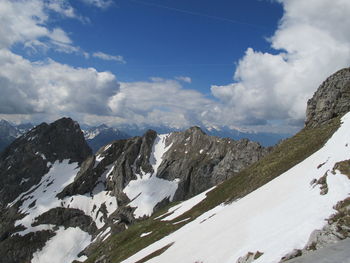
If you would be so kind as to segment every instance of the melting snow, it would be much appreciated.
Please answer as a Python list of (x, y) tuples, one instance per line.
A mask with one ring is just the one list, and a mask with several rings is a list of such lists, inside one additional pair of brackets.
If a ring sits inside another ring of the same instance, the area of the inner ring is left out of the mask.
[[(166, 214), (173, 213), (160, 220), (162, 221), (170, 221), (178, 217), (191, 209), (196, 205), (206, 198), (206, 194), (215, 188), (216, 187), (213, 187), (203, 192), (192, 198), (182, 202), (179, 204), (170, 208)], [(164, 216), (162, 215), (157, 218)]]
[(46, 225), (42, 226), (32, 227), (31, 225), (35, 220), (36, 217), (56, 207), (66, 207), (80, 209), (87, 215), (92, 217), (95, 222), (97, 227), (100, 228), (104, 225), (102, 215), (99, 211), (100, 206), (105, 203), (108, 216), (117, 209), (117, 202), (115, 197), (110, 195), (110, 193), (104, 190), (104, 183), (105, 179), (114, 167), (109, 166), (105, 173), (101, 176), (100, 181), (94, 189), (91, 196), (90, 194), (70, 196), (61, 200), (56, 197), (57, 194), (62, 191), (64, 187), (72, 183), (78, 171), (77, 163), (69, 163), (69, 160), (65, 160), (61, 162), (56, 161), (47, 174), (43, 176), (39, 184), (34, 186), (26, 192), (21, 194), (16, 200), (9, 204), (10, 206), (20, 200), (24, 200), (20, 208), (20, 212), (27, 214), (24, 218), (16, 221), (15, 225), (24, 225), (27, 229), (16, 234), (24, 235), (28, 233), (44, 229), (49, 229), (53, 228)]
[[(350, 180), (339, 172), (331, 173), (335, 163), (345, 160), (350, 159), (350, 148), (343, 146), (350, 143), (350, 113), (342, 117), (343, 123), (324, 147), (300, 163), (267, 184), (239, 200), (229, 205), (220, 205), (208, 211), (193, 221), (122, 262), (131, 263), (139, 260), (170, 243), (175, 242), (172, 246), (162, 254), (146, 262), (151, 263), (175, 263), (179, 262), (186, 263), (200, 262), (211, 263), (229, 263), (236, 262), (238, 258), (245, 255), (249, 252), (260, 251), (264, 253), (261, 257), (254, 261), (254, 263), (270, 263), (279, 262), (281, 257), (295, 249), (304, 247), (312, 231), (316, 229), (321, 229), (326, 223), (325, 219), (337, 211), (332, 208), (337, 202), (348, 197), (350, 189)], [(329, 191), (326, 195), (320, 195), (320, 188), (310, 186), (310, 181), (321, 177), (328, 172), (327, 182)], [(318, 169), (318, 165), (328, 159), (328, 162)]]
[(165, 147), (165, 142), (168, 134), (163, 135), (158, 135), (155, 141), (153, 146), (152, 151), (150, 158), (150, 162), (154, 171), (153, 175), (149, 173), (147, 174), (142, 172), (141, 175), (136, 173), (137, 179), (130, 181), (128, 185), (125, 187), (124, 192), (132, 202), (131, 201), (130, 206), (135, 207), (137, 208), (134, 212), (135, 217), (149, 216), (152, 214), (153, 210), (157, 203), (158, 203), (166, 198), (172, 200), (178, 186), (178, 180), (170, 181), (166, 180), (156, 177), (157, 172), (158, 168), (162, 162), (162, 158), (164, 154), (172, 145)]
[(141, 238), (149, 235), (153, 232), (151, 231), (152, 232), (142, 233), (140, 236)]
[(173, 225), (176, 225), (187, 221), (191, 219), (190, 217), (188, 218), (186, 218), (177, 222), (174, 222)]
[(144, 174), (143, 176), (137, 175), (137, 180), (132, 180), (124, 190), (129, 199), (133, 201), (130, 204), (131, 207), (137, 207), (134, 213), (135, 217), (150, 216), (153, 212), (154, 207), (161, 201), (168, 197), (171, 201), (177, 189), (178, 185), (178, 180), (170, 181), (158, 178), (149, 174)]
[(79, 228), (74, 228), (70, 227), (66, 229), (63, 228), (65, 227), (61, 227), (56, 231), (56, 235), (49, 240), (42, 249), (34, 253), (31, 263), (60, 263), (65, 262), (69, 263), (73, 261), (78, 259), (78, 254), (90, 243), (91, 239), (90, 235)]

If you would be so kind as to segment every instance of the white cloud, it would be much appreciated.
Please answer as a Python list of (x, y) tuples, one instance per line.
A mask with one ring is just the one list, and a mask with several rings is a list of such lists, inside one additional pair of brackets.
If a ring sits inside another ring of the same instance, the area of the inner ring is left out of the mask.
[[(212, 99), (197, 91), (183, 88), (182, 83), (192, 83), (191, 77), (179, 76), (172, 80), (160, 78), (152, 78), (148, 81), (118, 83), (115, 76), (108, 72), (98, 72), (92, 68), (76, 68), (58, 63), (52, 60), (32, 62), (10, 51), (13, 45), (19, 43), (34, 49), (52, 49), (62, 52), (74, 52), (83, 54), (87, 58), (91, 57), (125, 63), (123, 57), (97, 52), (90, 54), (75, 46), (70, 34), (60, 27), (49, 27), (52, 12), (66, 18), (80, 18), (68, 1), (58, 1), (28, 0), (8, 1), (0, 0), (0, 62), (2, 66), (0, 73), (0, 116), (19, 116), (24, 119), (28, 116), (44, 118), (48, 116), (51, 118), (69, 115), (91, 123), (101, 121), (111, 124), (122, 123), (136, 124), (163, 125), (180, 128), (192, 125), (219, 126), (232, 126), (264, 131), (282, 131), (282, 124), (285, 128), (284, 132), (299, 126), (303, 119), (307, 100), (327, 76), (341, 68), (350, 65), (350, 36), (347, 31), (350, 26), (350, 2), (343, 0), (279, 0), (284, 8), (284, 15), (274, 35), (270, 38), (271, 46), (276, 51), (272, 54), (260, 52), (249, 47), (243, 58), (239, 61), (234, 76), (234, 82), (225, 86), (211, 86), (212, 95), (217, 99)], [(113, 1), (80, 0), (97, 7), (106, 9)]]
[(108, 72), (98, 72), (92, 68), (75, 68), (52, 61), (33, 63), (25, 59), (6, 50), (2, 49), (0, 52), (0, 60), (4, 68), (0, 72), (0, 84), (2, 96), (0, 98), (0, 114), (27, 114), (44, 113), (49, 115), (54, 114), (61, 114), (82, 113), (102, 115), (108, 115), (112, 112), (106, 104), (110, 97), (114, 96), (119, 90), (119, 86), (114, 75)]
[(111, 55), (101, 52), (96, 52), (92, 54), (92, 56), (100, 59), (110, 61), (114, 61), (122, 63), (126, 63), (123, 57), (119, 55), (115, 56), (116, 55)]
[(138, 82), (120, 83), (120, 92), (111, 98), (108, 105), (112, 110), (114, 114), (126, 120), (130, 123), (156, 125), (166, 125), (172, 127), (184, 127), (201, 123), (201, 115), (205, 110), (209, 110), (213, 106), (213, 102), (205, 97), (200, 93), (196, 91), (183, 88), (178, 81), (172, 80), (167, 80), (159, 78), (153, 78), (149, 82)]
[(49, 17), (48, 10), (54, 11), (72, 18), (75, 16), (74, 11), (67, 1), (58, 2), (57, 0), (53, 1), (27, 0), (8, 1), (2, 0), (0, 7), (0, 48), (10, 48), (16, 43), (22, 43), (26, 48), (30, 48), (36, 51), (41, 49), (45, 50), (49, 49), (53, 49), (57, 51), (69, 53), (76, 52), (80, 52), (79, 48), (74, 46), (71, 39), (63, 29), (58, 27), (51, 29), (48, 27)]
[(267, 121), (285, 119), (290, 122), (299, 122), (304, 119), (307, 100), (311, 97), (318, 86), (329, 75), (343, 67), (350, 66), (350, 36), (348, 32), (350, 25), (350, 20), (348, 16), (350, 12), (350, 1), (338, 0), (331, 1), (325, 0), (278, 0), (284, 6), (284, 14), (277, 30), (270, 40), (272, 48), (276, 49), (279, 53), (275, 54), (263, 53), (249, 48), (244, 56), (239, 62), (234, 77), (235, 82), (226, 86), (212, 86), (212, 92), (225, 106), (230, 108), (234, 115), (239, 115), (241, 124), (249, 120), (255, 120), (258, 124)]
[(47, 8), (65, 17), (72, 18), (79, 18), (74, 9), (67, 0), (50, 0), (46, 2), (46, 8)]
[(192, 83), (192, 79), (190, 77), (186, 76), (178, 76), (174, 78), (177, 80), (182, 81), (186, 83)]
[(113, 0), (80, 0), (83, 2), (87, 4), (95, 6), (102, 9), (105, 9), (111, 6), (112, 4), (113, 6)]

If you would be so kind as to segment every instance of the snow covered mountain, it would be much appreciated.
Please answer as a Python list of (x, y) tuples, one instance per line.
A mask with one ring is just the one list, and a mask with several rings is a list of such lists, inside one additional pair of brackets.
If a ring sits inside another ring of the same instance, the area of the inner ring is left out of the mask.
[[(89, 245), (91, 249), (109, 236), (123, 231), (135, 222), (149, 216), (172, 201), (185, 199), (195, 195), (232, 176), (245, 167), (266, 155), (269, 151), (258, 144), (247, 140), (236, 141), (209, 136), (203, 133), (197, 126), (185, 131), (160, 136), (155, 131), (148, 131), (144, 136), (114, 141), (102, 148), (94, 156), (87, 145), (78, 124), (70, 119), (64, 118), (49, 125), (44, 123), (14, 141), (3, 153), (0, 158), (0, 206), (1, 210), (0, 247), (0, 262), (70, 262), (74, 260), (83, 260), (88, 252), (78, 253)], [(20, 253), (19, 248), (26, 244)], [(227, 174), (228, 169), (233, 172)]]
[(111, 128), (104, 124), (101, 125), (96, 127), (92, 127), (83, 130), (84, 136), (87, 142), (94, 152), (96, 152), (103, 146), (115, 140), (118, 140), (130, 138), (131, 136), (124, 132), (116, 128)]
[(282, 142), (272, 149), (247, 140), (236, 141), (206, 135), (199, 127), (193, 127), (185, 131), (168, 134), (159, 134), (151, 130), (140, 136), (111, 142), (92, 154), (77, 123), (66, 117), (51, 124), (42, 124), (15, 140), (0, 156), (0, 262), (12, 263), (23, 262), (83, 262), (87, 263), (132, 262), (237, 263), (260, 262), (270, 263), (283, 261), (309, 252), (350, 236), (350, 112), (350, 69), (345, 69), (336, 73), (323, 83), (308, 104), (306, 127), (293, 137)]

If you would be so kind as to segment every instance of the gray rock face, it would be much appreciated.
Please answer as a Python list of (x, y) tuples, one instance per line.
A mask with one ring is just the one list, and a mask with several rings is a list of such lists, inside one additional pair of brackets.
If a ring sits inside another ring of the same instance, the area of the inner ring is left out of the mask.
[[(43, 176), (48, 172), (52, 163), (68, 159), (72, 162), (76, 162), (81, 163), (91, 154), (91, 150), (86, 143), (83, 135), (78, 124), (69, 118), (63, 118), (51, 124), (43, 123), (17, 139), (10, 145), (5, 150), (0, 157), (0, 262), (12, 263), (23, 262), (31, 262), (32, 254), (39, 249), (41, 249), (49, 238), (55, 235), (53, 231), (39, 231), (22, 236), (14, 233), (25, 229), (22, 225), (15, 226), (15, 221), (25, 217), (19, 212), (20, 202), (8, 207), (7, 204), (15, 199), (23, 192), (27, 191), (33, 186), (38, 184)], [(92, 232), (96, 231), (96, 226), (90, 223), (90, 218), (83, 215), (81, 211), (69, 210), (51, 210), (47, 213), (43, 214), (38, 220), (41, 222), (49, 222), (54, 224), (66, 226), (75, 225)]]
[(42, 176), (48, 172), (49, 168), (49, 163), (53, 163), (58, 160), (61, 161), (65, 159), (69, 159), (73, 162), (81, 163), (91, 154), (91, 150), (86, 143), (83, 135), (78, 124), (69, 118), (63, 118), (51, 124), (43, 123), (17, 139), (3, 151), (0, 157), (0, 208), (13, 200), (20, 194), (39, 182)]
[(257, 161), (268, 153), (268, 149), (264, 148), (257, 143), (244, 139), (237, 141), (225, 138), (226, 139), (206, 135), (199, 127), (193, 127), (183, 132), (177, 132), (170, 135), (166, 143), (171, 146), (163, 157), (163, 161), (158, 169), (157, 177), (169, 180), (180, 179), (179, 187), (175, 195), (174, 200), (183, 200), (191, 197), (237, 174), (240, 170)]
[(96, 225), (92, 218), (84, 214), (84, 212), (80, 210), (76, 209), (69, 208), (57, 207), (46, 212), (37, 217), (35, 222), (31, 226), (37, 226), (41, 224), (50, 224), (58, 226), (64, 226), (65, 228), (72, 227), (78, 227), (84, 231), (89, 233), (90, 235), (94, 235), (97, 231)]
[(335, 117), (340, 116), (350, 111), (350, 68), (345, 68), (335, 73), (325, 80), (319, 88), (315, 93), (313, 97), (308, 101), (307, 106), (305, 126), (309, 127), (316, 127), (322, 124)]
[[(194, 127), (182, 132), (174, 132), (168, 136), (165, 145), (170, 147), (162, 157), (162, 161), (157, 171), (153, 176), (171, 181), (178, 178), (179, 184), (174, 197), (174, 201), (187, 199), (233, 176), (245, 167), (257, 161), (269, 152), (269, 149), (265, 148), (254, 142), (244, 139), (237, 141), (206, 135), (199, 127)], [(136, 179), (136, 174), (149, 173), (154, 173), (151, 163), (150, 158), (157, 135), (155, 131), (150, 130), (142, 137), (136, 137), (125, 140), (116, 141), (102, 148), (96, 153), (96, 157), (87, 159), (82, 165), (75, 182), (65, 188), (58, 196), (62, 198), (76, 194), (84, 194), (92, 191), (98, 178), (107, 171), (109, 166), (114, 168), (106, 180), (107, 187), (117, 198), (119, 207), (127, 205), (130, 201), (123, 191), (130, 181)], [(164, 200), (155, 207), (160, 208), (167, 204), (169, 200)]]
[[(298, 258), (305, 255), (307, 260), (307, 255), (315, 251), (321, 250), (325, 248), (334, 246), (334, 244), (337, 244), (343, 240), (349, 240), (350, 236), (350, 198), (346, 198), (345, 200), (338, 202), (334, 208), (337, 212), (327, 219), (327, 224), (321, 229), (316, 230), (312, 232), (307, 243), (303, 249), (294, 251), (288, 254), (281, 259), (281, 262), (314, 262), (312, 261), (304, 261), (304, 257)], [(329, 261), (323, 261), (326, 262), (344, 262), (342, 261), (332, 261), (330, 258)], [(331, 257), (335, 258), (336, 254)], [(319, 255), (316, 252), (316, 256)], [(294, 260), (287, 261), (291, 259)]]

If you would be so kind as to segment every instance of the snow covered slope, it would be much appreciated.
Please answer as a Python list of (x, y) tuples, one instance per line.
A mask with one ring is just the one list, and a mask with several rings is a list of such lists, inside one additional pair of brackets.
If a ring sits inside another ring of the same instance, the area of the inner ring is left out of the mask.
[[(165, 247), (170, 246), (163, 253), (148, 260), (147, 262), (154, 263), (173, 262), (192, 263), (196, 262), (211, 263), (233, 263), (250, 252), (254, 253), (258, 251), (264, 253), (253, 262), (260, 263), (268, 263), (279, 262), (283, 256), (295, 249), (300, 249), (305, 246), (311, 233), (316, 229), (322, 228), (326, 223), (326, 219), (336, 212), (333, 207), (340, 201), (350, 196), (350, 181), (347, 176), (334, 169), (336, 163), (350, 159), (350, 112), (343, 117), (341, 126), (321, 149), (300, 163), (267, 184), (239, 200), (228, 205), (222, 204), (208, 211), (170, 235), (154, 243), (127, 259), (122, 263), (134, 263)], [(321, 194), (321, 187), (314, 183), (321, 178), (325, 178), (328, 192)]]
[(134, 212), (135, 217), (137, 218), (145, 216), (150, 216), (153, 212), (154, 208), (158, 203), (168, 197), (171, 202), (177, 189), (178, 180), (170, 181), (166, 180), (156, 177), (157, 171), (159, 166), (162, 162), (162, 157), (172, 145), (166, 147), (165, 142), (168, 136), (168, 133), (163, 135), (158, 135), (153, 145), (150, 160), (153, 169), (153, 173), (146, 173), (141, 170), (141, 174), (136, 174), (138, 180), (131, 180), (124, 190), (125, 193), (131, 201), (130, 206), (137, 208)]
[(108, 171), (104, 176), (91, 194), (73, 196), (60, 200), (56, 196), (64, 187), (72, 183), (78, 171), (78, 163), (69, 163), (68, 159), (61, 162), (57, 161), (52, 164), (48, 163), (50, 169), (48, 173), (43, 176), (39, 184), (35, 185), (26, 192), (22, 193), (16, 200), (9, 204), (10, 207), (21, 201), (19, 212), (25, 215), (22, 219), (16, 221), (14, 226), (20, 226), (26, 228), (12, 235), (19, 235), (23, 236), (29, 233), (44, 230), (50, 230), (54, 232), (55, 236), (48, 240), (43, 248), (34, 253), (32, 263), (37, 263), (54, 262), (52, 263), (69, 262), (78, 259), (78, 255), (85, 247), (91, 243), (91, 235), (77, 227), (71, 227), (65, 228), (60, 226), (58, 229), (55, 225), (49, 224), (38, 224), (37, 219), (44, 214), (55, 208), (73, 208), (81, 210), (88, 216), (92, 218), (98, 229), (105, 225), (105, 220), (100, 210), (103, 203), (107, 210), (107, 217), (118, 208), (115, 196), (111, 196), (109, 192), (104, 190), (103, 180), (108, 176)]

